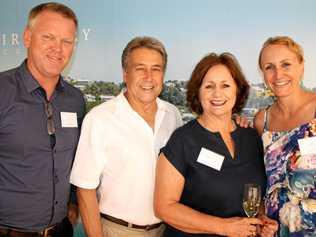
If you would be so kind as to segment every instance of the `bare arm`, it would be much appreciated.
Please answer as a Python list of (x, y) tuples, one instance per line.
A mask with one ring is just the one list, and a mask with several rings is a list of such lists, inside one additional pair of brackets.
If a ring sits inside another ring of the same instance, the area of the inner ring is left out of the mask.
[(79, 209), (86, 233), (88, 237), (103, 237), (102, 227), (101, 225), (100, 214), (97, 200), (96, 191), (95, 189), (85, 189), (77, 187), (77, 196), (79, 205)]
[(205, 214), (197, 211), (189, 207), (179, 203), (180, 198), (183, 190), (185, 179), (167, 159), (162, 153), (158, 159), (156, 177), (155, 197), (154, 204), (156, 215), (169, 224), (180, 230), (191, 233), (206, 233), (230, 236), (250, 236), (256, 229), (255, 224), (261, 224), (261, 221), (255, 218), (242, 218), (238, 217), (230, 218), (221, 218)]
[(264, 110), (259, 110), (255, 116), (254, 121), (254, 128), (256, 129), (260, 136), (262, 135), (264, 127), (264, 116), (265, 110), (263, 109)]

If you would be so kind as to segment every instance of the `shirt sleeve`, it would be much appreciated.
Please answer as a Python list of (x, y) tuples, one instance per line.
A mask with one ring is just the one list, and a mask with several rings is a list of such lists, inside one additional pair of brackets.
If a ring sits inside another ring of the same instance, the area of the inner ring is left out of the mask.
[(100, 179), (106, 163), (105, 150), (105, 143), (103, 139), (99, 139), (105, 134), (104, 127), (101, 120), (103, 119), (95, 115), (92, 110), (84, 119), (83, 123), (80, 137), (76, 153), (75, 158), (70, 177), (70, 182), (76, 186), (87, 189), (95, 189), (99, 185)]
[(185, 155), (184, 148), (185, 144), (183, 139), (179, 132), (178, 128), (171, 136), (166, 145), (166, 146), (161, 149), (161, 151), (165, 156), (170, 163), (180, 172), (183, 177), (185, 177), (188, 164), (187, 163), (185, 159)]

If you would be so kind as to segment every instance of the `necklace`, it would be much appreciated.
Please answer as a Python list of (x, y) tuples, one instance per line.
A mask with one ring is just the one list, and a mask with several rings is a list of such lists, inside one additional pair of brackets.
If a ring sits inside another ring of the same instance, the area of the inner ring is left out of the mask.
[(220, 123), (217, 123), (214, 125), (213, 121), (207, 120), (205, 120), (201, 115), (198, 119), (198, 120), (202, 126), (213, 132), (219, 132), (223, 131), (227, 132), (231, 132), (235, 130), (237, 126), (236, 126), (235, 122), (231, 119), (230, 120), (227, 124), (221, 124), (223, 123), (221, 120), (220, 124), (221, 122), (220, 126), (216, 126)]

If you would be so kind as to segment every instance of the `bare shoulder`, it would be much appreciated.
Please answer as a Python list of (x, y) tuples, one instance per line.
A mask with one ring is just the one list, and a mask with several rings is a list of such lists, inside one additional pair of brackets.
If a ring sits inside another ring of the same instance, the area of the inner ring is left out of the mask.
[(316, 93), (312, 92), (311, 95), (311, 102), (312, 106), (311, 104), (312, 108), (311, 109), (313, 110), (314, 118), (316, 114)]
[(316, 93), (312, 92), (310, 94), (311, 102), (316, 108)]
[(254, 118), (254, 127), (258, 132), (261, 135), (263, 131), (264, 125), (264, 119), (265, 113), (265, 109), (260, 109), (256, 114)]
[(316, 93), (312, 92), (308, 92), (308, 95), (304, 103), (307, 107), (305, 108), (309, 110), (307, 111), (313, 111), (313, 114), (315, 114), (316, 110)]

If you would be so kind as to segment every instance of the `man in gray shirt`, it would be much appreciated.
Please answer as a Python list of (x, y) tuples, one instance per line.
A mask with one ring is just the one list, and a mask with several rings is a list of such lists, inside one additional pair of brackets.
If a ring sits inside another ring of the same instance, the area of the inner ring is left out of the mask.
[(24, 43), (27, 49), (27, 58), (19, 67), (0, 73), (0, 236), (56, 236), (60, 223), (67, 214), (67, 205), (70, 190), (69, 175), (79, 135), (81, 122), (84, 115), (84, 100), (81, 92), (63, 80), (61, 73), (70, 60), (74, 47), (77, 28), (77, 19), (73, 11), (66, 6), (58, 3), (44, 3), (33, 8), (30, 12), (28, 22), (23, 35)]

